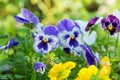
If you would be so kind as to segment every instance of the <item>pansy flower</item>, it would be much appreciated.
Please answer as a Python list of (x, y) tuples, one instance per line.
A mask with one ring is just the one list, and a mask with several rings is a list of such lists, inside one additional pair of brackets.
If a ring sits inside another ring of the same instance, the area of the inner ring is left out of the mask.
[(41, 73), (42, 74), (44, 74), (46, 67), (46, 65), (41, 62), (35, 62), (34, 65), (34, 70)]
[(111, 14), (112, 15), (109, 15), (105, 18), (104, 18), (101, 20), (102, 26), (104, 30), (108, 30), (112, 36), (115, 32), (116, 32), (120, 31), (120, 20), (115, 16)]
[(83, 68), (79, 71), (77, 75), (78, 75), (76, 79), (74, 80), (91, 80), (92, 76), (96, 76), (96, 75), (98, 72), (98, 68), (96, 66), (92, 65), (87, 68)]
[(57, 64), (50, 69), (48, 73), (48, 78), (49, 76), (50, 80), (63, 80), (67, 79), (67, 78), (69, 75), (72, 69), (75, 68), (76, 65), (77, 64), (71, 61), (66, 61), (68, 62), (62, 63)]
[(35, 35), (34, 36), (34, 43), (33, 47), (35, 51), (42, 54), (47, 53), (54, 49), (58, 46), (59, 42), (58, 37), (57, 39), (58, 35), (58, 31), (57, 27), (53, 26), (54, 25), (50, 25), (45, 27), (42, 29), (42, 32), (40, 32)]
[(37, 16), (35, 16), (32, 12), (25, 8), (22, 8), (21, 13), (16, 16), (14, 16), (15, 20), (20, 23), (28, 23), (26, 24), (31, 23), (33, 24), (36, 25), (39, 23), (39, 20)]
[(81, 28), (77, 26), (72, 20), (68, 19), (64, 19), (64, 20), (59, 21), (57, 25), (57, 26), (59, 30), (59, 36), (58, 36), (60, 41), (60, 45), (64, 48), (70, 48), (72, 50), (79, 47), (80, 44), (83, 44), (82, 36), (83, 37), (82, 33), (80, 29)]
[(9, 43), (5, 46), (1, 46), (0, 49), (1, 50), (5, 49), (6, 54), (7, 53), (9, 48), (14, 47), (12, 46), (16, 46), (20, 43), (16, 41), (14, 41), (14, 38), (12, 38), (7, 42)]
[(89, 46), (81, 45), (80, 46), (84, 51), (84, 53), (83, 54), (85, 59), (89, 66), (90, 65), (94, 65), (94, 64), (98, 65), (99, 60), (97, 56), (93, 53)]

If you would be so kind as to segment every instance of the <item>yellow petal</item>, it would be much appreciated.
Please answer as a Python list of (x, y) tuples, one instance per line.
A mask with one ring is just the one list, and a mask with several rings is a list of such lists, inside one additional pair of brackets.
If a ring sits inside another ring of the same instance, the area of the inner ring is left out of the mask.
[(96, 75), (98, 71), (97, 67), (95, 65), (91, 65), (88, 69), (89, 73), (90, 71), (92, 75)]

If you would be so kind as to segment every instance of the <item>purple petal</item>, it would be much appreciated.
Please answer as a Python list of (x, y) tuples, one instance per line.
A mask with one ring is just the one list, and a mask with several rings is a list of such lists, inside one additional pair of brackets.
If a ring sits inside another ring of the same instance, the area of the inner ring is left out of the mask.
[(58, 22), (57, 26), (60, 32), (65, 31), (71, 31), (75, 25), (73, 21), (69, 19), (63, 19), (65, 20), (60, 20), (62, 21)]
[(70, 48), (63, 48), (64, 52), (68, 54), (70, 54)]
[(94, 65), (96, 63), (97, 65), (97, 60), (98, 60), (90, 48), (90, 47), (82, 45), (79, 46), (84, 50), (85, 50), (85, 52), (84, 56), (89, 66), (90, 65)]
[(35, 16), (31, 18), (30, 21), (35, 25), (36, 25), (40, 22), (39, 21), (38, 17)]
[(40, 70), (40, 68), (46, 68), (46, 65), (41, 62), (35, 62), (34, 65), (34, 70)]
[(15, 42), (14, 41), (13, 46), (17, 46), (19, 43), (20, 42)]
[(91, 19), (90, 19), (88, 23), (86, 29), (85, 27), (85, 31), (87, 31), (91, 28), (89, 27), (92, 27), (92, 25), (94, 25), (99, 18), (100, 17), (95, 17)]
[(58, 32), (59, 34), (57, 27), (56, 27), (52, 25), (48, 25), (50, 26), (46, 26), (43, 30), (44, 33), (48, 35), (51, 35), (58, 36)]
[(79, 44), (77, 40), (75, 39), (70, 39), (69, 45), (71, 46), (69, 47), (74, 47), (74, 48), (79, 46)]
[(67, 34), (63, 36), (65, 41), (66, 40), (70, 37), (70, 36), (71, 35)]
[(33, 17), (34, 15), (32, 12), (25, 8), (22, 8), (21, 12), (23, 16), (24, 17), (29, 20), (29, 19)]
[(10, 39), (10, 40), (7, 45), (7, 49), (11, 47), (12, 45), (13, 47), (14, 42), (14, 38)]
[(20, 23), (29, 23), (29, 21), (20, 17), (16, 16), (14, 16), (15, 20)]
[(21, 12), (23, 16), (24, 17), (28, 20), (35, 25), (37, 25), (39, 22), (39, 20), (37, 16), (36, 16), (30, 11), (28, 9), (22, 8)]
[(48, 43), (44, 43), (43, 41), (39, 43), (37, 47), (40, 49), (42, 48), (45, 52), (46, 51), (48, 50)]
[(11, 38), (7, 45), (5, 49), (7, 49), (13, 46), (16, 46), (20, 43), (18, 42), (14, 42), (14, 38)]

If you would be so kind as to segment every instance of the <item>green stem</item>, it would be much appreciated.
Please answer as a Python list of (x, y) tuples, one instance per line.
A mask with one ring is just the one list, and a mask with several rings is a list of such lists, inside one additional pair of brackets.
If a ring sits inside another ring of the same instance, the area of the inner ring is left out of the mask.
[(34, 80), (36, 80), (36, 72), (34, 70)]
[(117, 50), (119, 38), (119, 33), (118, 31), (117, 37), (115, 49), (115, 57), (117, 54)]
[(108, 37), (107, 48), (107, 55), (110, 59), (109, 47), (110, 37), (109, 31), (108, 30)]

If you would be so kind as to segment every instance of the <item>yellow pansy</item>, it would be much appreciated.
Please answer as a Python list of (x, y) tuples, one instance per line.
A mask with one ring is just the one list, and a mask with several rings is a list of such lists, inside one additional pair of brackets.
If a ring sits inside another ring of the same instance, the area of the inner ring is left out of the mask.
[(110, 72), (110, 65), (109, 58), (106, 56), (102, 58), (100, 62), (101, 68), (99, 75), (99, 78), (103, 80), (110, 80), (109, 76)]
[(71, 71), (71, 69), (73, 69), (74, 68), (76, 64), (74, 62), (70, 61), (67, 62), (63, 64), (64, 63), (61, 63), (57, 64), (51, 68), (48, 74), (48, 76), (50, 79), (51, 80), (62, 80), (66, 79), (69, 75)]
[[(95, 75), (97, 79), (98, 80), (112, 80), (109, 78), (110, 70), (110, 65), (109, 58), (106, 56), (102, 58), (100, 62), (101, 68), (98, 72), (98, 68), (96, 66), (92, 65), (87, 68), (82, 68), (78, 73), (78, 77), (74, 80), (91, 80), (92, 76)], [(97, 74), (98, 74), (98, 75), (97, 76)]]
[(82, 68), (78, 73), (78, 77), (74, 80), (91, 80), (91, 78), (92, 76), (97, 74), (98, 70), (96, 66), (92, 65), (87, 68)]

